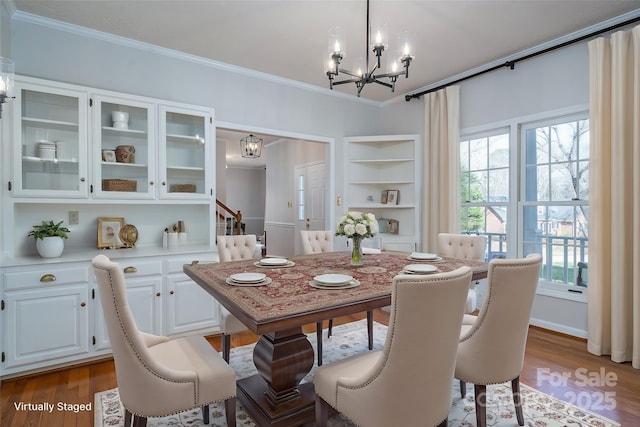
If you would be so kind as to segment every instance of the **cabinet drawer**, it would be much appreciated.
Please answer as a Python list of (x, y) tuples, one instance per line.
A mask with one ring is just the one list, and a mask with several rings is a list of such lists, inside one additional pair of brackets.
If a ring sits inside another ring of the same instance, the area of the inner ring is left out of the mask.
[(88, 281), (88, 267), (53, 267), (49, 268), (40, 266), (38, 269), (14, 271), (10, 270), (4, 272), (4, 286), (5, 290), (21, 289), (35, 287), (65, 285), (63, 284), (84, 283)]
[(163, 273), (162, 266), (162, 261), (151, 261), (129, 260), (119, 260), (118, 263), (125, 273), (125, 277), (134, 277), (150, 275), (160, 275)]

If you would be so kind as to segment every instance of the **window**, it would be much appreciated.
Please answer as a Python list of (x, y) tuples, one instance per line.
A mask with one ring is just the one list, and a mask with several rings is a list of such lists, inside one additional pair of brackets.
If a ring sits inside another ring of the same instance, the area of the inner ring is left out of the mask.
[(297, 181), (298, 203), (297, 209), (298, 213), (298, 220), (305, 220), (305, 174), (299, 174)]
[(509, 174), (510, 151), (509, 146), (509, 131), (498, 131), (487, 136), (475, 137), (461, 141), (460, 146), (461, 174), (461, 197), (462, 201), (461, 216), (461, 229), (463, 233), (478, 234), (485, 234), (488, 238), (488, 259), (506, 256), (507, 247), (506, 234), (507, 215), (509, 210), (509, 193), (510, 189)]
[(547, 282), (561, 284), (575, 284), (578, 271), (578, 263), (586, 262), (588, 258), (588, 227), (589, 123), (587, 119), (574, 119), (576, 120), (533, 124), (522, 127), (523, 151), (523, 186), (521, 206), (522, 212), (522, 246), (524, 255), (531, 253), (541, 253), (544, 257), (542, 276)]
[[(589, 137), (589, 123), (586, 112), (576, 116), (558, 118), (532, 123), (514, 123), (506, 128), (463, 137), (460, 143), (461, 229), (463, 233), (482, 234), (488, 237), (487, 258), (525, 256), (531, 253), (541, 253), (544, 259), (541, 277), (545, 286), (563, 289), (575, 286), (580, 264), (584, 267), (588, 260)], [(585, 280), (587, 272), (583, 270), (581, 279)]]

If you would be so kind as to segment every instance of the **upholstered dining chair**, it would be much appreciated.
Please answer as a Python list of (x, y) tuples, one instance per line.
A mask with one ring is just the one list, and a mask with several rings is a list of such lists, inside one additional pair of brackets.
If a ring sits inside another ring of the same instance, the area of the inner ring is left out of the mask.
[[(438, 252), (440, 256), (477, 261), (485, 261), (485, 253), (487, 245), (487, 237), (480, 235), (454, 234), (448, 233), (440, 233), (438, 236)], [(471, 282), (468, 294), (465, 312), (469, 314), (475, 312), (477, 305), (477, 295), (475, 287), (478, 282)]]
[(428, 275), (398, 275), (393, 278), (391, 308), (388, 330), (383, 349), (360, 354), (317, 368), (314, 375), (316, 398), (316, 426), (326, 426), (329, 406), (342, 413), (357, 425), (364, 427), (408, 426), (417, 424), (446, 426), (452, 399), (452, 386), (456, 353), (467, 292), (472, 273), (470, 267), (462, 267), (451, 272)]
[(121, 268), (104, 255), (97, 255), (92, 262), (99, 290), (109, 338), (112, 348), (120, 399), (125, 409), (125, 426), (146, 426), (147, 417), (162, 417), (201, 406), (205, 424), (209, 424), (209, 403), (224, 400), (228, 426), (236, 426), (236, 376), (234, 370), (222, 359), (211, 345), (201, 336), (191, 336), (170, 340), (166, 337), (149, 334), (138, 330), (128, 304), (126, 284)]
[[(326, 230), (300, 230), (303, 252), (305, 255), (319, 253), (330, 252), (334, 252), (333, 239), (333, 232)], [(317, 362), (318, 366), (322, 366), (322, 360), (323, 348), (322, 339), (323, 321), (316, 322), (317, 336)], [(367, 314), (368, 347), (370, 351), (373, 347), (373, 311), (369, 310)], [(333, 319), (329, 319), (328, 326), (328, 337), (332, 336)]]
[(488, 288), (487, 295), (477, 317), (468, 314), (464, 316), (456, 362), (455, 378), (459, 379), (462, 398), (466, 393), (466, 382), (474, 383), (476, 416), (477, 426), (486, 426), (486, 385), (511, 381), (513, 396), (518, 424), (524, 426), (524, 421), (520, 397), (519, 377), (522, 369), (531, 311), (542, 263), (542, 255), (532, 254), (523, 259), (495, 259), (490, 261), (488, 269)]
[[(257, 241), (256, 235), (251, 234), (247, 235), (218, 235), (216, 241), (218, 251), (219, 261), (224, 262), (251, 259), (254, 257)], [(230, 358), (231, 340), (231, 335), (243, 332), (249, 329), (225, 308), (220, 305), (220, 324), (223, 359), (228, 363)]]

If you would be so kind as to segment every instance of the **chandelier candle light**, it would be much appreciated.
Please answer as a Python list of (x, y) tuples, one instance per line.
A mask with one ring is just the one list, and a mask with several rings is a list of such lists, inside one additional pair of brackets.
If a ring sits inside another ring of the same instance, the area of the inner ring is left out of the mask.
[[(407, 79), (409, 67), (414, 57), (411, 53), (412, 45), (408, 31), (403, 32), (398, 35), (398, 52), (388, 62), (387, 73), (375, 74), (381, 67), (381, 60), (383, 52), (388, 47), (386, 26), (382, 25), (374, 31), (374, 43), (370, 45), (370, 39), (371, 29), (369, 17), (369, 0), (367, 0), (366, 51), (365, 63), (357, 65), (355, 70), (351, 71), (340, 67), (341, 62), (345, 56), (345, 42), (342, 30), (337, 27), (331, 30), (329, 37), (329, 51), (330, 59), (325, 70), (329, 80), (330, 90), (335, 85), (350, 83), (355, 83), (357, 90), (357, 96), (359, 97), (364, 86), (369, 83), (376, 83), (390, 88), (395, 93), (395, 84), (398, 77), (404, 74)], [(369, 65), (369, 51), (375, 53), (377, 61), (371, 70), (367, 72)], [(351, 77), (344, 80), (336, 81), (334, 80), (341, 73)], [(386, 82), (380, 79), (389, 79)]]
[(375, 236), (378, 231), (378, 223), (373, 213), (363, 213), (355, 211), (350, 211), (344, 216), (339, 219), (339, 223), (335, 235), (338, 236), (346, 236), (352, 240), (351, 265), (357, 266), (363, 264), (363, 256), (361, 243), (364, 238), (369, 238)]

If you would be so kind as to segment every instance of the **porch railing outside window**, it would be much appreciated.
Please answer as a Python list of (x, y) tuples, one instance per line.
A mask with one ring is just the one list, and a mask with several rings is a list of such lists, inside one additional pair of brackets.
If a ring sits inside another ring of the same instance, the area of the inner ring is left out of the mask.
[[(517, 135), (515, 127), (465, 139), (460, 142), (461, 176), (461, 214), (460, 227), (464, 233), (486, 235), (488, 239), (487, 259), (522, 256), (532, 253), (542, 253), (544, 260), (541, 278), (545, 283), (574, 286), (580, 270), (582, 280), (580, 286), (585, 286), (588, 265), (589, 123), (586, 112), (574, 116), (534, 123), (517, 125), (520, 131), (519, 143), (510, 143), (510, 135)], [(511, 174), (510, 170), (519, 170), (518, 174)], [(518, 231), (512, 224), (518, 224)]]

